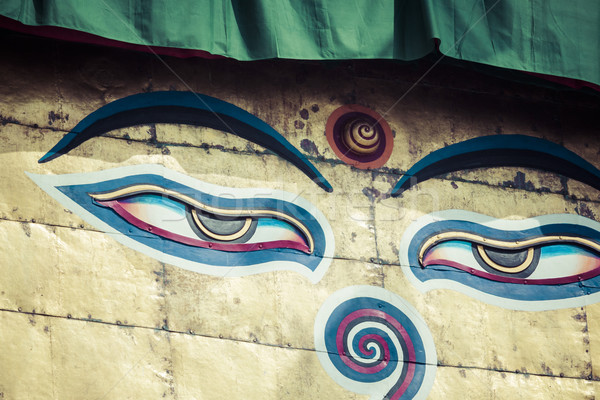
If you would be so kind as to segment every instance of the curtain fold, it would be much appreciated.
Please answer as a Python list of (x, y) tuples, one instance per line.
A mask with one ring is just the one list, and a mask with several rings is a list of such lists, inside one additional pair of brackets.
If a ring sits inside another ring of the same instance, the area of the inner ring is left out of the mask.
[(111, 45), (134, 46), (176, 50), (173, 55), (206, 55), (231, 57), (242, 61), (275, 58), (320, 60), (367, 59), (394, 59), (408, 61), (420, 58), (438, 49), (447, 57), (505, 68), (582, 81), (600, 85), (600, 3), (596, 0), (282, 0), (98, 0), (1, 0), (0, 8), (0, 27), (38, 34), (61, 32), (61, 38), (84, 41), (93, 35)]

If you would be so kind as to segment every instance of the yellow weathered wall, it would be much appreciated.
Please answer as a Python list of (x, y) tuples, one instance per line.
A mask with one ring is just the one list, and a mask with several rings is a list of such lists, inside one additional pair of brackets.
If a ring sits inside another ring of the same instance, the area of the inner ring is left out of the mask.
[[(164, 63), (150, 55), (34, 39), (3, 33), (0, 63), (0, 244), (0, 398), (13, 399), (142, 399), (367, 399), (339, 387), (324, 371), (314, 351), (313, 326), (319, 307), (335, 291), (351, 285), (379, 285), (412, 303), (432, 331), (439, 365), (429, 399), (593, 399), (600, 387), (595, 366), (600, 365), (600, 304), (542, 312), (513, 311), (487, 304), (451, 290), (417, 291), (398, 268), (398, 245), (403, 232), (414, 219), (436, 210), (462, 209), (501, 218), (524, 218), (553, 213), (581, 214), (594, 220), (600, 215), (599, 192), (582, 183), (540, 171), (512, 168), (479, 169), (424, 181), (398, 199), (387, 196), (403, 171), (431, 151), (469, 138), (496, 133), (519, 133), (558, 142), (600, 168), (597, 98), (558, 92), (507, 82), (442, 65), (413, 88), (413, 84), (426, 69), (383, 62), (327, 63), (276, 61), (241, 63), (229, 60), (165, 59)], [(315, 204), (331, 223), (336, 241), (335, 258), (322, 280), (315, 285), (298, 273), (279, 271), (237, 278), (222, 278), (199, 274), (161, 263), (120, 244), (65, 209), (30, 180), (23, 172), (46, 174), (82, 173), (144, 163), (160, 164), (203, 181), (237, 187), (275, 188), (298, 194)], [(309, 157), (335, 189), (327, 195), (288, 162), (241, 138), (204, 128), (160, 124), (119, 130), (88, 141), (68, 154), (43, 165), (36, 161), (85, 116), (110, 101), (144, 91), (191, 90), (231, 102), (266, 121)], [(386, 166), (374, 171), (357, 170), (338, 161), (324, 136), (326, 119), (339, 105), (362, 104), (384, 115), (395, 133), (394, 150)], [(525, 173), (526, 186), (514, 187), (517, 172)]]

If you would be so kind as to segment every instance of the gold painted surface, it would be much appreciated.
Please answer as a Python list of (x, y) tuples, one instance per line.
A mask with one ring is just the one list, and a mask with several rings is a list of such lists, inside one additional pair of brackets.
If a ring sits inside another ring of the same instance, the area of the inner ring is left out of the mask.
[(521, 190), (528, 189), (542, 190), (551, 193), (561, 193), (566, 192), (567, 188), (570, 193), (579, 195), (592, 190), (588, 184), (578, 190), (573, 190), (573, 185), (576, 181), (571, 179), (563, 178), (554, 173), (533, 169), (517, 167), (498, 167), (496, 168), (478, 168), (464, 171), (454, 172), (447, 175), (447, 179), (454, 179), (458, 180), (457, 185), (461, 180), (469, 182), (482, 182), (489, 185)]
[(4, 311), (0, 311), (0, 364), (2, 372), (0, 376), (0, 398), (13, 400), (30, 399), (49, 399), (56, 398), (52, 375), (53, 363), (54, 363), (49, 325), (50, 318), (41, 316), (32, 316)]
[(165, 267), (166, 295), (166, 310), (170, 329), (215, 337), (286, 346), (314, 349), (313, 329), (315, 317), (322, 303), (334, 292), (347, 286), (360, 284), (381, 285), (381, 266), (374, 264), (350, 260), (335, 260), (321, 281), (314, 285), (306, 278), (296, 272), (278, 271), (244, 277), (210, 277), (169, 266)]
[(399, 294), (415, 306), (422, 316), (432, 332), (437, 351), (439, 363), (443, 365), (472, 367), (513, 372), (517, 370), (524, 373), (580, 378), (587, 377), (591, 372), (591, 361), (588, 349), (585, 318), (581, 309), (576, 308), (539, 312), (514, 311), (487, 304), (455, 291), (447, 289), (436, 289), (423, 294), (411, 287), (400, 266), (384, 266), (386, 289)]
[(0, 253), (0, 263), (3, 273), (0, 274), (0, 308), (14, 310), (20, 309), (27, 311), (35, 310), (42, 313), (56, 312), (57, 299), (51, 300), (52, 296), (60, 295), (60, 291), (58, 286), (61, 275), (58, 273), (60, 256), (57, 250), (61, 245), (61, 241), (54, 233), (55, 228), (40, 224), (33, 224), (26, 222), (16, 222), (0, 220), (0, 242), (2, 246)]
[(173, 378), (177, 384), (177, 399), (317, 399), (340, 399), (367, 400), (369, 396), (361, 396), (347, 391), (333, 382), (322, 368), (314, 351), (284, 348), (232, 341), (186, 335), (172, 335), (170, 339), (172, 347)]
[(0, 254), (0, 264), (7, 272), (0, 274), (0, 307), (8, 309), (87, 319), (160, 328), (164, 321), (162, 267), (160, 263), (116, 243), (110, 236), (97, 232), (29, 223), (0, 220), (0, 228), (3, 250)]
[(171, 374), (170, 351), (169, 339), (166, 333), (152, 329), (134, 328), (55, 318), (51, 318), (49, 326), (53, 359), (52, 375), (54, 391), (54, 398), (59, 399), (124, 399), (157, 398), (173, 399), (173, 378)]
[(600, 303), (584, 306), (584, 312), (580, 312), (580, 317), (585, 324), (585, 326), (583, 330), (585, 338), (589, 341), (589, 345), (585, 352), (589, 354), (592, 370), (589, 376), (590, 377), (597, 381), (600, 381), (600, 371), (597, 369), (600, 364)]
[(592, 400), (599, 389), (599, 383), (586, 380), (544, 376), (540, 376), (529, 374), (493, 371), (469, 368), (459, 367), (441, 367), (437, 369), (436, 382), (430, 394), (429, 399), (454, 399), (477, 400), (483, 399), (506, 400), (550, 399), (555, 400)]
[(2, 374), (0, 374), (0, 398), (15, 400), (24, 399), (121, 399), (162, 398), (173, 399), (172, 391), (173, 383), (169, 344), (166, 333), (149, 329), (129, 328), (61, 318), (5, 312), (0, 312), (0, 338)]
[(261, 146), (230, 133), (219, 131), (208, 127), (168, 124), (156, 124), (155, 129), (156, 141), (163, 143), (191, 146), (200, 148), (202, 146), (219, 146), (219, 148), (234, 151), (253, 153), (257, 151), (262, 152), (266, 150)]

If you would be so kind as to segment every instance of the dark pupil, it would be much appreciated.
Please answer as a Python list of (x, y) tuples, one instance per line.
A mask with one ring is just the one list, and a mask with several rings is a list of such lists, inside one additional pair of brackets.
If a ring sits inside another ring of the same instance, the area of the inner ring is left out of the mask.
[(198, 218), (202, 223), (209, 231), (219, 235), (230, 235), (240, 231), (245, 223), (245, 218), (219, 216), (205, 213), (201, 211), (197, 210), (197, 214)]
[(515, 267), (520, 265), (525, 261), (527, 257), (527, 253), (528, 249), (513, 250), (499, 249), (494, 248), (484, 247), (484, 251), (489, 258), (497, 264), (502, 266), (509, 267)]

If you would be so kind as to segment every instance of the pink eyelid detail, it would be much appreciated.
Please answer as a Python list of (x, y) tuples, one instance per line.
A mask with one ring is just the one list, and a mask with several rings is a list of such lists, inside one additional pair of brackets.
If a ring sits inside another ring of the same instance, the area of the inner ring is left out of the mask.
[(243, 217), (243, 216), (258, 217), (273, 217), (289, 223), (302, 232), (308, 242), (309, 255), (314, 249), (314, 239), (306, 227), (299, 221), (295, 218), (281, 212), (273, 210), (246, 210), (240, 213), (239, 211), (227, 209), (219, 209), (203, 204), (188, 196), (156, 185), (148, 184), (141, 184), (122, 188), (110, 192), (88, 193), (96, 202), (101, 203), (120, 199), (126, 196), (134, 195), (143, 193), (165, 195), (173, 198), (181, 202), (204, 211), (216, 214)]
[(584, 280), (592, 278), (600, 274), (600, 270), (598, 267), (583, 273), (559, 278), (537, 279), (530, 279), (514, 278), (495, 275), (468, 267), (460, 263), (445, 259), (429, 258), (427, 254), (422, 263), (423, 268), (434, 265), (440, 265), (449, 266), (464, 271), (473, 275), (491, 280), (509, 283), (515, 283), (541, 285), (566, 284)]
[(145, 222), (136, 217), (129, 212), (120, 204), (118, 200), (106, 200), (108, 201), (95, 200), (98, 204), (111, 208), (119, 215), (127, 221), (138, 228), (143, 230), (168, 239), (191, 246), (231, 252), (244, 252), (285, 248), (298, 250), (310, 255), (310, 248), (305, 244), (287, 240), (281, 240), (258, 243), (223, 243), (209, 242), (184, 236), (170, 232)]

